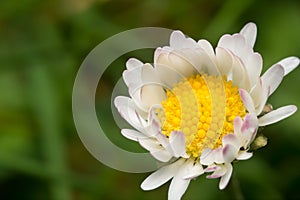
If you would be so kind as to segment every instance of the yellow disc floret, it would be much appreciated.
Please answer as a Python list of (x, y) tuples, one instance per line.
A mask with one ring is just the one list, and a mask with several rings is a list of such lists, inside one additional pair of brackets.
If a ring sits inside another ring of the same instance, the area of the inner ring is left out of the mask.
[(174, 86), (172, 90), (167, 90), (167, 98), (162, 103), (162, 109), (158, 116), (162, 123), (162, 134), (169, 136), (172, 131), (179, 130), (185, 134), (186, 144), (186, 152), (197, 159), (204, 148), (209, 148), (215, 149), (222, 145), (222, 137), (225, 135), (233, 132), (233, 121), (236, 116), (244, 117), (246, 114), (246, 110), (240, 97), (237, 87), (232, 85), (232, 81), (226, 81), (226, 77), (221, 77), (209, 76), (205, 74), (201, 75), (198, 74), (182, 80)]

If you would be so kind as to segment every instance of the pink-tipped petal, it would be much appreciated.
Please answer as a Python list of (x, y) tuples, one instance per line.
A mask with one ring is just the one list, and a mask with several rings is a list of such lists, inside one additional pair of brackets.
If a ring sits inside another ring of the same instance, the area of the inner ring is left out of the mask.
[(244, 105), (250, 114), (251, 113), (256, 113), (255, 110), (254, 104), (252, 98), (249, 93), (245, 90), (243, 89), (239, 89), (239, 92), (242, 100), (244, 104)]
[(293, 105), (291, 105), (287, 106), (281, 107), (268, 113), (263, 116), (259, 118), (259, 126), (264, 126), (275, 123), (284, 119), (290, 116), (296, 112), (297, 111), (297, 107)]
[(183, 158), (169, 165), (162, 167), (155, 172), (153, 173), (149, 176), (142, 182), (141, 187), (144, 190), (152, 190), (162, 185), (175, 176), (175, 175), (178, 171), (180, 167), (184, 162)]
[(264, 85), (268, 87), (270, 87), (269, 95), (271, 95), (277, 88), (280, 84), (283, 78), (284, 74), (284, 68), (279, 64), (275, 64), (275, 65), (266, 71), (261, 78), (262, 82), (262, 85)]
[(212, 179), (218, 178), (224, 176), (226, 172), (226, 167), (225, 169), (224, 165), (217, 165), (217, 167), (212, 174), (207, 176), (207, 178)]
[(241, 145), (245, 147), (245, 148), (249, 148), (248, 147), (251, 143), (255, 137), (258, 127), (258, 120), (256, 115), (254, 114), (247, 114), (244, 119), (244, 121), (241, 130), (242, 132)]
[(240, 148), (240, 146), (238, 137), (234, 134), (229, 134), (225, 135), (222, 139), (222, 145), (225, 146), (228, 144), (229, 144), (233, 146), (238, 149)]
[(241, 130), (243, 122), (241, 118), (242, 117), (237, 116), (234, 120), (234, 134), (237, 134), (239, 137), (241, 134)]
[(233, 168), (231, 164), (232, 163), (225, 163), (224, 167), (226, 168), (226, 172), (224, 176), (222, 176), (222, 177), (219, 184), (219, 189), (222, 190), (226, 188), (227, 184), (228, 184), (232, 174)]
[(282, 65), (284, 69), (284, 75), (286, 75), (290, 73), (292, 71), (298, 66), (300, 61), (298, 57), (291, 56), (291, 57), (286, 58), (278, 62), (278, 64)]
[(257, 28), (255, 23), (249, 22), (251, 23), (246, 24), (242, 29), (240, 32), (240, 34), (242, 34), (246, 40), (247, 43), (253, 47), (255, 43), (256, 39), (257, 32)]
[(234, 161), (238, 153), (239, 149), (238, 150), (235, 146), (228, 144), (224, 146), (223, 151), (223, 155), (224, 161), (225, 163), (229, 163), (233, 161), (233, 159)]

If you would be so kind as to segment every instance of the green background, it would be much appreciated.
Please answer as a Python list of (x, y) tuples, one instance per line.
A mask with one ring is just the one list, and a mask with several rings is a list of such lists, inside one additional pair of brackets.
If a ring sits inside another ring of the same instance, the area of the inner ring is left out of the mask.
[[(277, 0), (253, 0), (175, 1), (153, 0), (146, 1), (132, 0), (90, 0), (84, 1), (78, 0), (46, 1), (30, 0), (2, 0), (0, 4), (0, 155), (0, 199), (90, 200), (167, 199), (168, 184), (148, 193), (140, 190), (140, 183), (149, 174), (130, 174), (110, 169), (99, 162), (88, 153), (77, 135), (72, 116), (72, 87), (79, 66), (89, 52), (102, 41), (115, 34), (132, 28), (152, 26), (178, 29), (197, 40), (203, 38), (208, 39), (215, 46), (221, 34), (238, 32), (243, 25), (250, 21), (258, 24), (258, 37), (255, 50), (261, 53), (264, 59), (264, 69), (283, 58), (291, 55), (300, 56), (300, 2), (296, 0), (281, 1)], [(300, 199), (300, 111), (291, 117), (264, 129), (264, 133), (269, 139), (269, 144), (255, 153), (253, 158), (247, 161), (242, 161), (234, 164), (234, 175), (240, 186), (240, 194), (234, 193), (234, 187), (230, 186), (224, 191), (218, 190), (218, 180), (208, 180), (203, 176), (192, 182), (183, 199), (232, 199), (236, 198), (253, 199)], [(101, 87), (97, 93), (96, 101), (99, 120), (110, 139), (123, 148), (136, 151), (142, 151), (138, 145), (123, 138), (111, 115), (110, 106), (110, 95), (115, 83), (120, 77), (126, 61), (129, 57), (134, 56), (145, 62), (152, 62), (153, 50), (143, 50), (127, 54), (118, 59), (109, 67), (100, 83)], [(292, 104), (300, 106), (300, 71), (297, 69), (286, 77), (278, 89), (269, 100), (275, 108), (283, 105)]]

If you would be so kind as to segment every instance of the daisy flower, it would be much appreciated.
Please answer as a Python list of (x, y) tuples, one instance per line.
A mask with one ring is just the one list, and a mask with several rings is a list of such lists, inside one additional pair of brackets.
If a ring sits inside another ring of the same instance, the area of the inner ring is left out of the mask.
[[(160, 47), (155, 50), (153, 65), (132, 58), (127, 61), (126, 65), (127, 69), (123, 73), (123, 78), (128, 88), (130, 97), (120, 96), (116, 97), (114, 102), (121, 116), (135, 129), (122, 129), (121, 133), (127, 138), (136, 141), (152, 155), (160, 163), (161, 167), (145, 179), (141, 185), (142, 190), (152, 190), (172, 179), (168, 193), (168, 200), (174, 200), (181, 199), (191, 180), (205, 173), (209, 173), (206, 178), (220, 178), (219, 188), (224, 189), (229, 181), (233, 170), (232, 162), (236, 160), (246, 160), (252, 157), (253, 152), (252, 145), (255, 146), (259, 128), (279, 121), (293, 114), (298, 108), (293, 105), (284, 106), (274, 110), (267, 103), (268, 98), (277, 88), (284, 77), (298, 66), (300, 60), (296, 57), (288, 57), (271, 66), (261, 77), (263, 63), (261, 55), (253, 50), (256, 37), (257, 29), (255, 23), (247, 23), (240, 32), (232, 35), (226, 34), (221, 37), (215, 50), (208, 41), (202, 39), (197, 42), (187, 37), (181, 31), (174, 31), (170, 37), (170, 46)], [(260, 138), (260, 144), (256, 143), (259, 148), (267, 143)]]

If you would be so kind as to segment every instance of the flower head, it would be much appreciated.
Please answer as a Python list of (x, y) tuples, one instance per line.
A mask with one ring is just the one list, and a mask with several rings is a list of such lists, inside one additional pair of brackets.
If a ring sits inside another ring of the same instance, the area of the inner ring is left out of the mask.
[[(123, 76), (131, 97), (118, 96), (115, 100), (115, 104), (121, 115), (137, 130), (123, 129), (122, 133), (125, 137), (139, 142), (141, 146), (148, 150), (154, 158), (165, 164), (146, 179), (141, 186), (143, 190), (153, 190), (172, 178), (168, 196), (170, 200), (180, 199), (189, 185), (190, 180), (205, 173), (210, 173), (206, 178), (220, 178), (219, 188), (224, 190), (230, 179), (233, 168), (231, 163), (235, 160), (245, 160), (251, 158), (253, 153), (251, 146), (256, 139), (259, 127), (268, 125), (279, 121), (293, 114), (297, 110), (296, 106), (290, 105), (273, 110), (267, 103), (268, 98), (276, 89), (286, 75), (298, 66), (300, 60), (296, 57), (288, 57), (271, 66), (261, 77), (262, 65), (262, 58), (260, 54), (253, 51), (257, 31), (255, 23), (248, 23), (240, 32), (232, 35), (225, 34), (221, 37), (215, 50), (208, 41), (204, 40), (195, 41), (186, 37), (181, 31), (174, 31), (170, 38), (170, 46), (155, 49), (154, 65), (148, 64), (132, 58), (128, 60)], [(261, 146), (266, 144), (266, 140), (260, 142)]]

